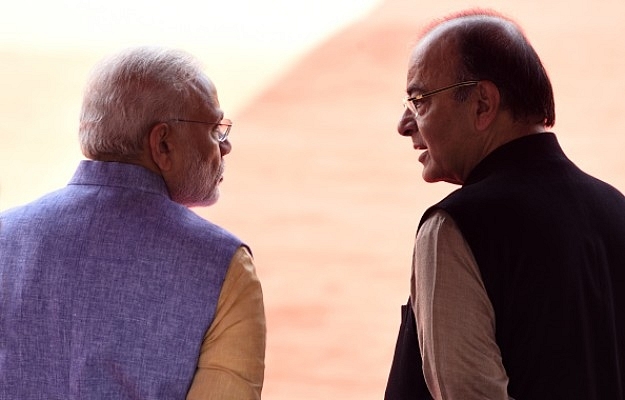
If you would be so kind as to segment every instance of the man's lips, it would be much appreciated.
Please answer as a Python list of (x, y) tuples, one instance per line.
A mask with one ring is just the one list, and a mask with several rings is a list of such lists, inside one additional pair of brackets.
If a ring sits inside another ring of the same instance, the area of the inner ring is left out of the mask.
[(420, 144), (416, 143), (412, 145), (415, 150), (423, 150), (423, 151), (419, 156), (418, 160), (422, 163), (424, 162), (428, 155), (427, 146)]

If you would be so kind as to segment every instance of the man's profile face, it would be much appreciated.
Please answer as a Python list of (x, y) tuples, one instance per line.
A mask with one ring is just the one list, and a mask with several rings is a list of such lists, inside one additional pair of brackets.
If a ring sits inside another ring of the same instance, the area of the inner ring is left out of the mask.
[[(183, 123), (174, 128), (179, 129), (181, 150), (183, 154), (178, 159), (179, 164), (175, 177), (172, 181), (169, 189), (173, 200), (187, 206), (208, 206), (214, 204), (219, 199), (219, 184), (223, 180), (224, 168), (223, 157), (231, 151), (231, 144), (227, 141), (219, 142), (217, 138), (217, 124)], [(192, 111), (182, 118), (198, 121), (211, 122), (219, 122), (223, 117), (223, 113), (219, 107), (219, 103), (215, 89), (211, 86), (212, 95), (210, 99), (198, 99), (199, 107), (191, 107)]]
[[(468, 110), (465, 103), (458, 102), (454, 97), (454, 90), (450, 90), (425, 99), (420, 103), (418, 116), (407, 109), (399, 122), (398, 131), (405, 136), (411, 136), (414, 149), (423, 151), (418, 159), (423, 165), (422, 177), (426, 182), (446, 181), (452, 183), (461, 183), (465, 177), (464, 154), (464, 144), (467, 140)], [(453, 42), (439, 38), (425, 37), (413, 51), (407, 77), (407, 96), (413, 96), (454, 84), (458, 81), (455, 65), (455, 55)]]

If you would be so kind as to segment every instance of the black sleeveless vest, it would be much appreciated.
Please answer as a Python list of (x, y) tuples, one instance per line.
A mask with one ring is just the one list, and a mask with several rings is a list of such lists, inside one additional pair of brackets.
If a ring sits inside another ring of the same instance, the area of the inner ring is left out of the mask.
[[(554, 135), (550, 133), (523, 137), (498, 148), (483, 160), (471, 173), (464, 185), (424, 213), (421, 223), (436, 209), (446, 210), (454, 219), (474, 254), (496, 317), (496, 338), (509, 379), (508, 394), (516, 400), (550, 399), (625, 400), (625, 316), (621, 314), (625, 308), (625, 198), (616, 189), (582, 172), (564, 155)], [(407, 306), (386, 391), (386, 399), (432, 399), (425, 387), (418, 344), (411, 307)]]

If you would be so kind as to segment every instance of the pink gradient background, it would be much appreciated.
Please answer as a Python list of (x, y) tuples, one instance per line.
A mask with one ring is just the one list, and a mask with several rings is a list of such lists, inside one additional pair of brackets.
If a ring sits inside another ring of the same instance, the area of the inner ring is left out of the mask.
[[(516, 19), (525, 29), (550, 74), (556, 95), (556, 133), (569, 157), (588, 172), (625, 191), (623, 140), (625, 107), (621, 99), (625, 90), (625, 3), (619, 0), (569, 1), (508, 0), (479, 2), (442, 0), (434, 4), (405, 0), (389, 0), (370, 4), (356, 19), (348, 19), (301, 47), (290, 44), (288, 55), (262, 42), (256, 51), (222, 52), (215, 59), (213, 51), (194, 42), (187, 47), (205, 61), (218, 88), (224, 109), (235, 122), (220, 203), (196, 212), (236, 233), (251, 245), (264, 289), (268, 324), (267, 364), (264, 394), (265, 399), (382, 399), (399, 323), (399, 306), (407, 300), (413, 236), (422, 211), (455, 188), (447, 184), (426, 184), (420, 179), (421, 167), (408, 139), (400, 137), (394, 128), (401, 113), (408, 57), (417, 31), (432, 18), (472, 6), (492, 7)], [(0, 122), (0, 210), (27, 201), (66, 183), (81, 156), (76, 143), (77, 114), (86, 73), (96, 60), (123, 41), (91, 47), (69, 46), (60, 49), (0, 46), (1, 67)], [(306, 20), (307, 16), (292, 10), (282, 18)], [(184, 48), (184, 37), (174, 44)]]

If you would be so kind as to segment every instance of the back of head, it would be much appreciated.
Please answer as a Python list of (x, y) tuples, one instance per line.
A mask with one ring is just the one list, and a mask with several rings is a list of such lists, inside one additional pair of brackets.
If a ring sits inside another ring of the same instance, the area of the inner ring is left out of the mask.
[(191, 100), (200, 96), (210, 101), (209, 80), (203, 73), (198, 62), (190, 55), (181, 51), (150, 47), (141, 47), (126, 50), (101, 62), (94, 70), (85, 90), (80, 119), (79, 138), (83, 154), (89, 159), (132, 160), (138, 157), (142, 150), (144, 138), (154, 124), (182, 114), (182, 112), (197, 103)]
[(515, 119), (533, 124), (540, 123), (550, 128), (555, 122), (555, 107), (551, 83), (542, 62), (518, 25), (511, 20), (493, 11), (485, 10), (474, 10), (452, 15), (427, 30), (425, 35), (454, 35), (458, 48), (460, 68), (457, 79), (461, 81), (474, 79), (491, 81), (497, 86), (500, 92), (502, 108), (509, 110)]

